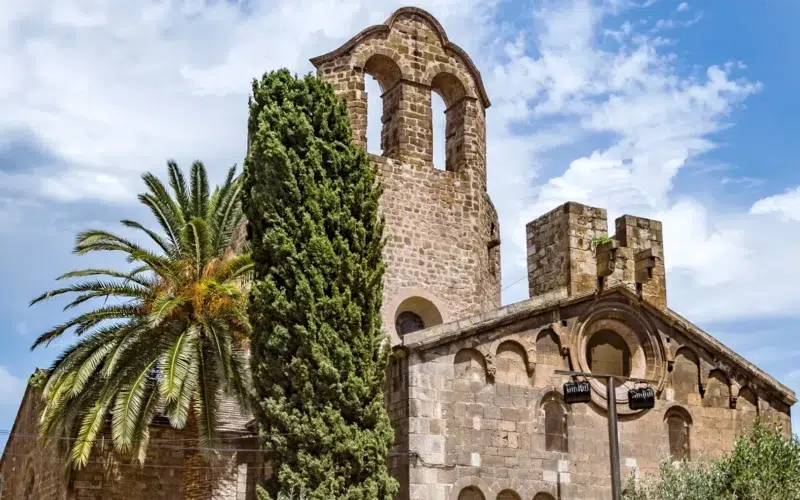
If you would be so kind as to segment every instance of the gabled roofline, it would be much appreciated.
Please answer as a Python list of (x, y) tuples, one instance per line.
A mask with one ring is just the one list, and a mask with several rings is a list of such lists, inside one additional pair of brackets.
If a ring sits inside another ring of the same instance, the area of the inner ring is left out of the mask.
[(427, 349), (500, 327), (531, 316), (557, 310), (575, 304), (615, 294), (620, 294), (626, 297), (629, 301), (640, 305), (669, 325), (677, 329), (709, 351), (721, 353), (740, 369), (758, 381), (780, 394), (790, 406), (797, 402), (796, 394), (780, 382), (672, 310), (660, 308), (647, 300), (639, 297), (624, 285), (617, 285), (601, 292), (568, 297), (564, 294), (552, 294), (532, 298), (459, 320), (425, 329), (406, 335), (398, 348), (412, 351)]
[(311, 63), (317, 68), (321, 65), (337, 58), (348, 52), (360, 42), (369, 36), (374, 34), (389, 33), (397, 19), (404, 15), (419, 15), (432, 25), (444, 49), (454, 52), (463, 61), (475, 82), (482, 105), (488, 109), (491, 105), (480, 72), (468, 54), (459, 46), (449, 40), (444, 29), (435, 17), (425, 10), (417, 7), (403, 7), (393, 13), (384, 24), (376, 25), (364, 29), (340, 47), (327, 53), (310, 59)]

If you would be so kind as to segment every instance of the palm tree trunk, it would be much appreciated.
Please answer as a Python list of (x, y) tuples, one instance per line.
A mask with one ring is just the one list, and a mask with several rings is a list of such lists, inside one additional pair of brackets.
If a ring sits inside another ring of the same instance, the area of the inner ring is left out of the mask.
[[(184, 453), (183, 484), (184, 496), (184, 500), (210, 500), (212, 492), (212, 470), (209, 463), (206, 461), (202, 450), (198, 449), (186, 449)], [(190, 436), (198, 436), (199, 432), (196, 418), (194, 412), (190, 411), (186, 427), (186, 434)], [(191, 441), (187, 448), (202, 448), (202, 443), (199, 439), (195, 442)]]

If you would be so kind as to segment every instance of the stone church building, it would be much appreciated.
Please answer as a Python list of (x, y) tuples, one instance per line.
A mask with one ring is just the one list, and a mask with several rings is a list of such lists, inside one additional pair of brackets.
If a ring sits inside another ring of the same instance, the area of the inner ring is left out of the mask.
[[(629, 383), (616, 390), (622, 479), (655, 471), (661, 458), (701, 460), (731, 449), (735, 436), (758, 416), (781, 423), (788, 432), (795, 393), (668, 308), (661, 222), (631, 215), (616, 218), (611, 235), (605, 210), (568, 202), (526, 224), (529, 300), (501, 307), (500, 236), (497, 213), (486, 190), (486, 112), (490, 105), (480, 74), (470, 57), (448, 38), (439, 22), (424, 10), (403, 7), (381, 24), (365, 29), (338, 49), (311, 60), (321, 77), (331, 82), (346, 100), (357, 142), (366, 145), (367, 115), (366, 74), (376, 78), (382, 90), (381, 156), (371, 156), (386, 190), (381, 203), (387, 230), (384, 323), (395, 349), (387, 379), (386, 402), (397, 436), (389, 466), (400, 482), (399, 500), (590, 500), (610, 498), (606, 388), (599, 380), (591, 380), (591, 404), (565, 405), (562, 386), (570, 377), (553, 373), (558, 369), (611, 374), (654, 380), (655, 408), (632, 412), (627, 403)], [(181, 499), (181, 432), (155, 424), (149, 467), (128, 467), (117, 459), (106, 443), (100, 443), (99, 459), (80, 472), (62, 475), (52, 448), (27, 437), (35, 434), (36, 399), (28, 388), (2, 460), (1, 499)], [(231, 443), (211, 469), (217, 479), (213, 499), (253, 500), (255, 482), (262, 470), (249, 419), (231, 406), (226, 409), (225, 443)], [(431, 92), (439, 93), (446, 105), (446, 164), (444, 170), (433, 167)]]

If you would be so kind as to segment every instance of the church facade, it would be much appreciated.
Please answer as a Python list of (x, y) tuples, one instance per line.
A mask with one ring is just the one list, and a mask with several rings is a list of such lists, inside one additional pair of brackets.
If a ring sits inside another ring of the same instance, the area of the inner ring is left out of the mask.
[[(381, 208), (386, 221), (384, 324), (394, 349), (386, 380), (386, 404), (397, 436), (389, 466), (400, 483), (399, 500), (591, 500), (610, 498), (606, 386), (591, 379), (591, 403), (565, 405), (562, 386), (571, 379), (555, 370), (603, 373), (651, 380), (657, 398), (653, 409), (633, 411), (627, 405), (629, 383), (616, 389), (622, 480), (655, 471), (662, 458), (702, 460), (731, 449), (735, 437), (758, 417), (780, 423), (790, 432), (790, 409), (797, 397), (789, 389), (668, 308), (661, 223), (627, 214), (615, 220), (611, 234), (604, 209), (568, 202), (530, 222), (526, 227), (529, 300), (501, 307), (500, 234), (497, 214), (486, 188), (486, 110), (491, 106), (477, 67), (427, 11), (403, 7), (382, 24), (365, 29), (335, 51), (312, 59), (320, 77), (330, 82), (346, 101), (357, 143), (367, 145), (367, 103), (365, 74), (376, 78), (382, 90), (381, 155), (371, 155), (385, 189)], [(120, 461), (104, 441), (87, 469), (62, 475), (53, 444), (35, 441), (37, 405), (34, 388), (28, 387), (0, 466), (0, 499), (182, 499), (181, 464), (187, 436), (164, 425), (155, 425), (149, 467), (133, 468)], [(232, 403), (224, 408), (224, 443), (231, 443), (207, 472), (215, 475), (214, 500), (254, 500), (254, 486), (263, 471), (250, 417), (241, 414)], [(445, 169), (433, 167), (431, 92), (439, 93), (446, 105)]]
[[(591, 403), (566, 405), (562, 385), (571, 379), (555, 370), (603, 373), (651, 380), (657, 398), (653, 409), (632, 411), (627, 404), (631, 382), (616, 389), (622, 481), (655, 471), (663, 458), (702, 460), (731, 449), (736, 436), (758, 417), (780, 423), (790, 432), (790, 408), (797, 399), (789, 389), (668, 308), (661, 222), (631, 215), (617, 218), (610, 233), (605, 209), (568, 202), (526, 224), (529, 300), (500, 308), (500, 241), (497, 214), (486, 190), (486, 111), (490, 104), (480, 74), (469, 56), (449, 39), (438, 21), (422, 9), (402, 8), (383, 24), (365, 29), (336, 50), (311, 60), (321, 77), (331, 82), (346, 100), (356, 140), (365, 145), (367, 105), (365, 74), (376, 78), (382, 93), (381, 156), (373, 156), (386, 192), (382, 200), (387, 232), (384, 324), (395, 348), (387, 380), (387, 404), (397, 437), (391, 467), (401, 486), (399, 500), (592, 500), (611, 498), (606, 390), (601, 380), (591, 379)], [(431, 94), (436, 91), (446, 104), (445, 169), (433, 167)]]

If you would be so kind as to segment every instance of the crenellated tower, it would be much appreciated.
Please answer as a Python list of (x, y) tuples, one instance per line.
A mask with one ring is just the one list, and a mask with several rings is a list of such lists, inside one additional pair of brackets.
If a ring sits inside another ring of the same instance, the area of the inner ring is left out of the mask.
[[(381, 155), (371, 155), (384, 187), (382, 210), (386, 220), (386, 229), (384, 323), (395, 345), (408, 332), (473, 315), (500, 306), (500, 277), (499, 226), (496, 212), (486, 191), (486, 154), (485, 111), (490, 105), (479, 71), (466, 53), (450, 41), (440, 23), (424, 10), (409, 7), (398, 10), (383, 24), (367, 28), (336, 50), (311, 60), (320, 77), (330, 82), (346, 101), (356, 142), (366, 147), (367, 135), (367, 94), (365, 88), (365, 75), (372, 75), (380, 85), (382, 101)], [(446, 106), (446, 169), (434, 169), (431, 99), (431, 92), (438, 92)]]

